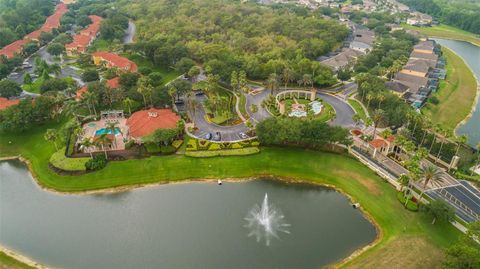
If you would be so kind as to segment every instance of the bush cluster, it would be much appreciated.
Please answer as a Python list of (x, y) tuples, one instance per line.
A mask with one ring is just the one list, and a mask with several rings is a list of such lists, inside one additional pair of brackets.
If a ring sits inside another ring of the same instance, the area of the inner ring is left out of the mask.
[(107, 165), (107, 160), (105, 156), (103, 155), (97, 155), (90, 159), (85, 163), (85, 168), (90, 171), (94, 171), (102, 169)]
[(189, 151), (210, 151), (230, 149), (240, 149), (252, 147), (257, 147), (261, 144), (256, 140), (252, 140), (237, 142), (213, 142), (206, 140), (201, 140), (190, 138), (187, 143), (186, 150)]

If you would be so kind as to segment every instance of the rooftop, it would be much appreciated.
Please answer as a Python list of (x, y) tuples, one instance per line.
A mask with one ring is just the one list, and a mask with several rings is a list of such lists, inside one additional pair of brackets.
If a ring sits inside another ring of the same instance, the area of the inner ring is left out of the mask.
[(92, 54), (95, 57), (99, 57), (106, 61), (107, 61), (114, 66), (123, 69), (127, 69), (131, 71), (136, 72), (137, 68), (136, 64), (130, 60), (126, 58), (110, 52), (96, 52)]
[(129, 128), (129, 135), (135, 138), (140, 138), (151, 134), (157, 129), (163, 129), (176, 128), (178, 120), (179, 122), (181, 118), (170, 109), (159, 109), (151, 108), (147, 110), (138, 111), (132, 114), (130, 118), (129, 117), (126, 124)]
[(11, 100), (6, 98), (0, 97), (0, 110), (3, 110), (11, 106), (18, 104), (21, 101), (18, 99)]

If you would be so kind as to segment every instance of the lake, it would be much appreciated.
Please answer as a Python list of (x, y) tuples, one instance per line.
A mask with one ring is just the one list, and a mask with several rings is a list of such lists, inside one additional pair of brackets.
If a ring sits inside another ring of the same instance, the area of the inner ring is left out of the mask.
[[(440, 39), (436, 38), (431, 38), (436, 41), (441, 45), (446, 47), (452, 50), (461, 57), (468, 65), (478, 80), (480, 80), (480, 47), (479, 47), (468, 42), (453, 40)], [(476, 105), (476, 109), (472, 116), (465, 124), (460, 126), (457, 131), (458, 135), (466, 134), (469, 138), (469, 144), (474, 147), (480, 142), (480, 102)]]
[[(338, 261), (348, 256), (356, 250), (372, 242), (376, 236), (376, 229), (359, 210), (353, 208), (346, 197), (333, 189), (305, 184), (290, 184), (267, 179), (239, 182), (225, 182), (221, 187), (214, 182), (174, 184), (143, 188), (115, 194), (67, 195), (53, 193), (41, 189), (32, 178), (25, 165), (19, 161), (2, 161), (0, 165), (0, 244), (45, 265), (57, 268), (85, 269), (90, 268), (249, 268), (318, 268)], [(250, 230), (245, 219), (253, 206), (261, 204), (267, 192), (271, 210), (273, 203), (277, 211), (284, 216), (283, 222), (288, 225), (287, 232), (278, 232), (278, 237), (272, 237), (269, 246), (264, 240), (257, 241), (255, 236), (248, 237)], [(64, 180), (76, 180), (71, 177)]]

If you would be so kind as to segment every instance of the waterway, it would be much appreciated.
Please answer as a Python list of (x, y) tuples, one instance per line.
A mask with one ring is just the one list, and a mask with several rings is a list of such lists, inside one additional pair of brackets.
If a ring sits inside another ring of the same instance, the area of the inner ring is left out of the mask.
[[(464, 41), (450, 40), (434, 38), (439, 44), (448, 48), (452, 50), (462, 58), (468, 65), (476, 77), (478, 82), (480, 79), (480, 47)], [(475, 111), (472, 115), (471, 118), (458, 128), (457, 132), (459, 135), (466, 134), (469, 139), (469, 144), (474, 147), (480, 142), (480, 102), (478, 102), (476, 106)]]
[[(234, 183), (225, 181), (221, 187), (215, 183), (192, 183), (165, 185), (134, 190), (117, 194), (63, 195), (42, 190), (34, 181), (23, 163), (16, 161), (0, 161), (0, 244), (42, 264), (56, 268), (119, 268), (318, 268), (338, 261), (348, 256), (356, 250), (372, 242), (376, 236), (376, 229), (358, 210), (353, 208), (346, 197), (333, 189), (317, 186), (285, 183), (271, 180), (259, 180)], [(270, 202), (282, 213), (289, 233), (278, 232), (278, 237), (272, 237), (269, 247), (263, 241), (257, 242), (256, 238), (248, 236), (250, 230), (245, 227), (247, 214), (255, 204), (261, 204), (266, 192)]]

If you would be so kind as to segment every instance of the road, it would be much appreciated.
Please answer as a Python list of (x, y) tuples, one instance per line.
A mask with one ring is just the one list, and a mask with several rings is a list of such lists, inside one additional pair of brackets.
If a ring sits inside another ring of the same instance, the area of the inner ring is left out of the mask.
[(245, 133), (249, 130), (243, 123), (238, 125), (230, 126), (222, 126), (206, 121), (206, 114), (202, 104), (205, 101), (206, 97), (205, 95), (199, 95), (195, 96), (197, 104), (196, 110), (194, 114), (190, 109), (189, 113), (192, 117), (198, 130), (191, 132), (196, 136), (200, 138), (205, 138), (208, 133), (211, 133), (213, 136), (216, 132), (220, 132), (221, 136), (221, 141), (230, 141), (241, 140), (239, 133)]
[(335, 96), (325, 93), (321, 92), (317, 92), (317, 96), (323, 100), (331, 105), (335, 109), (336, 115), (335, 119), (331, 120), (331, 125), (344, 127), (345, 128), (354, 128), (356, 125), (353, 119), (353, 115), (355, 115), (355, 112), (351, 106), (344, 100)]
[(124, 36), (122, 41), (124, 44), (128, 44), (133, 43), (133, 39), (136, 32), (136, 25), (130, 20), (128, 24), (128, 28), (127, 28), (125, 36)]
[[(266, 90), (264, 90), (259, 93), (255, 95), (247, 94), (246, 95), (246, 105), (247, 109), (246, 110), (252, 120), (250, 122), (254, 125), (259, 122), (262, 121), (267, 118), (273, 116), (268, 112), (269, 111), (261, 106), (262, 101), (268, 97), (270, 93), (270, 91)], [(258, 110), (256, 113), (251, 112), (249, 108), (250, 108), (253, 103), (257, 106)]]

